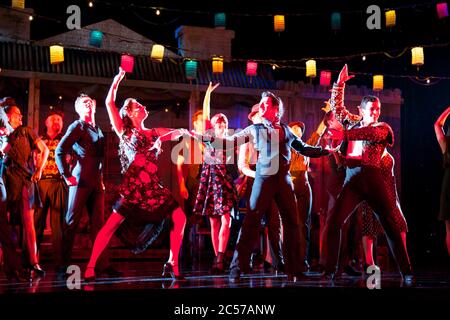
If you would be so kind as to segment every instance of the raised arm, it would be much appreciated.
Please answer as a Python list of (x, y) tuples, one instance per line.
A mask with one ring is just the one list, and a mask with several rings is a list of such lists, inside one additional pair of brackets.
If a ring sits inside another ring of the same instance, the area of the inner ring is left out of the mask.
[(117, 91), (119, 85), (125, 75), (125, 71), (119, 66), (119, 72), (114, 78), (107, 96), (105, 102), (107, 111), (113, 128), (116, 133), (120, 138), (123, 132), (123, 122), (121, 118), (118, 110), (115, 103)]
[(329, 117), (329, 113), (331, 110), (331, 106), (329, 101), (325, 101), (326, 105), (322, 110), (326, 113), (324, 117), (321, 121), (316, 129), (311, 135), (311, 137), (305, 142), (308, 144), (313, 146), (317, 146), (322, 136), (325, 132), (327, 128), (327, 127), (326, 123)]
[(442, 153), (445, 153), (447, 148), (446, 144), (446, 140), (444, 130), (444, 126), (447, 118), (450, 113), (450, 107), (449, 107), (439, 116), (434, 125), (435, 134), (441, 149)]
[(212, 82), (210, 82), (206, 91), (203, 102), (203, 125), (202, 123), (203, 128), (203, 132), (205, 132), (208, 128), (206, 124), (210, 119), (210, 101), (211, 93), (221, 84), (219, 83), (212, 85)]
[(176, 167), (177, 171), (177, 178), (181, 197), (186, 200), (189, 196), (189, 193), (186, 186), (185, 179), (183, 173), (184, 158), (182, 155), (178, 155), (177, 159), (177, 163)]
[(333, 113), (334, 113), (337, 120), (342, 123), (346, 121), (351, 121), (349, 122), (355, 123), (359, 121), (360, 117), (349, 112), (344, 105), (345, 82), (349, 80), (355, 76), (348, 76), (348, 68), (345, 64), (340, 73), (337, 81), (333, 84), (330, 102), (330, 106)]

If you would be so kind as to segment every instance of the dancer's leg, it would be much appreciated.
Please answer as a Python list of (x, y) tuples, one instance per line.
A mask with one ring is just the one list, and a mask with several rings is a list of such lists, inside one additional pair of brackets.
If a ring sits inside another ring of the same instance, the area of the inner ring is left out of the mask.
[(210, 220), (211, 234), (211, 239), (213, 246), (215, 256), (217, 256), (219, 249), (219, 244), (220, 242), (219, 237), (221, 225), (220, 217), (214, 216), (212, 216), (208, 219)]
[(125, 218), (117, 212), (113, 211), (113, 213), (109, 217), (107, 221), (97, 234), (92, 250), (91, 256), (86, 269), (85, 278), (93, 277), (95, 273), (95, 268), (97, 261), (99, 257), (107, 246), (112, 236), (118, 228)]
[(364, 251), (365, 255), (365, 263), (370, 266), (370, 265), (374, 265), (373, 252), (373, 243), (374, 241), (372, 237), (367, 236), (363, 236), (362, 240), (363, 244)]
[(173, 266), (174, 274), (179, 276), (178, 262), (180, 249), (183, 238), (184, 229), (186, 222), (186, 218), (184, 213), (182, 209), (179, 207), (173, 211), (172, 215), (172, 219), (174, 226), (170, 233), (170, 251), (169, 258), (167, 262)]
[(223, 214), (221, 218), (221, 224), (220, 228), (219, 237), (218, 252), (221, 253), (225, 253), (227, 246), (230, 233), (230, 214)]

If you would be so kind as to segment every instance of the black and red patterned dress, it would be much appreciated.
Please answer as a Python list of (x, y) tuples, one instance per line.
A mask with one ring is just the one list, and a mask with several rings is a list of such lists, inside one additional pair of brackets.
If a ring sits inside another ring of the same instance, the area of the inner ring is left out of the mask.
[(158, 170), (157, 163), (158, 149), (151, 150), (158, 137), (156, 130), (150, 129), (151, 138), (139, 131), (133, 128), (121, 136), (119, 147), (119, 154), (122, 166), (122, 170), (123, 176), (120, 188), (120, 197), (114, 206), (114, 210), (126, 218), (119, 229), (117, 234), (124, 243), (132, 247), (135, 253), (143, 252), (159, 235), (166, 225), (171, 225), (171, 214), (178, 206), (178, 204), (168, 189), (163, 186), (157, 174)]
[[(400, 232), (407, 232), (408, 228), (406, 220), (402, 212), (397, 191), (394, 171), (394, 159), (390, 153), (386, 152), (381, 159), (381, 169), (385, 182), (389, 197), (389, 202), (396, 205), (393, 211), (393, 218), (397, 227)], [(372, 237), (374, 238), (385, 233), (379, 221), (376, 217), (373, 211), (365, 200), (360, 206), (358, 210), (362, 212), (363, 216), (363, 235)]]
[(204, 162), (201, 171), (199, 188), (194, 207), (194, 213), (209, 216), (220, 216), (226, 214), (230, 214), (233, 209), (237, 207), (237, 192), (232, 174), (233, 169), (231, 164), (227, 164), (227, 156), (234, 156), (234, 151), (215, 149), (208, 144), (205, 149)]

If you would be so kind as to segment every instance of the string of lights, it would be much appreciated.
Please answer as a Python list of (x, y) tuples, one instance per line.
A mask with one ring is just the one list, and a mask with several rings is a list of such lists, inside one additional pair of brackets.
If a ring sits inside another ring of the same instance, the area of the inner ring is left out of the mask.
[[(355, 58), (362, 59), (364, 62), (368, 56), (383, 55), (391, 59), (396, 59), (401, 57), (410, 50), (412, 51), (413, 64), (418, 66), (423, 65), (423, 48), (447, 47), (450, 46), (450, 42), (425, 44), (416, 47), (406, 47), (400, 50), (390, 50), (399, 53), (395, 54), (385, 51), (380, 51), (364, 52), (341, 56), (329, 56), (307, 57), (295, 59), (257, 59), (226, 57), (211, 57), (213, 61), (213, 72), (223, 72), (223, 62), (226, 61), (247, 63), (247, 75), (252, 75), (256, 75), (257, 64), (271, 65), (273, 69), (295, 69), (306, 70), (307, 77), (311, 78), (316, 76), (316, 61), (325, 61), (332, 62), (343, 61), (347, 62)], [(92, 41), (87, 45), (74, 45), (66, 46), (66, 48), (95, 51), (102, 51), (101, 46), (102, 40), (104, 35), (126, 43), (152, 46), (151, 57), (152, 58), (161, 62), (164, 56), (164, 49), (166, 48), (176, 52), (183, 52), (183, 57), (170, 59), (176, 63), (186, 63), (190, 61), (196, 61), (201, 60), (192, 58), (202, 52), (189, 48), (181, 48), (170, 45), (166, 45), (156, 44), (151, 41), (135, 41), (125, 36), (97, 30), (91, 27), (84, 27), (83, 29), (91, 32), (91, 40), (98, 40), (94, 46)], [(353, 72), (353, 74), (363, 76), (398, 78), (407, 78), (417, 84), (426, 85), (430, 85), (435, 84), (442, 80), (450, 80), (449, 76), (434, 76), (420, 77), (412, 75), (398, 75), (386, 74), (382, 75), (362, 72)], [(126, 6), (136, 9), (150, 9), (165, 10), (186, 13), (211, 14), (211, 12), (203, 11), (188, 11), (181, 9), (175, 9), (136, 5), (131, 3)], [(394, 9), (404, 9), (428, 7), (436, 3), (425, 3), (397, 7)], [(60, 20), (34, 13), (30, 17), (48, 20), (59, 24), (66, 23)], [(96, 0), (95, 3), (109, 5), (114, 5), (108, 1)], [(248, 70), (250, 62), (254, 71), (250, 74)], [(90, 1), (88, 6), (92, 8), (95, 2)], [(12, 10), (23, 12), (20, 8), (13, 8)], [(339, 71), (327, 69), (326, 72), (334, 72)], [(296, 65), (306, 62), (306, 66), (302, 66)], [(420, 49), (419, 53), (416, 52), (416, 58), (414, 51)], [(33, 44), (36, 41), (30, 40), (29, 43)], [(215, 66), (219, 66), (217, 71), (214, 70)], [(62, 46), (59, 46), (58, 50), (63, 50)], [(296, 15), (296, 13), (291, 13), (288, 15)], [(153, 56), (157, 53), (158, 57)], [(16, 40), (27, 41), (23, 39)]]

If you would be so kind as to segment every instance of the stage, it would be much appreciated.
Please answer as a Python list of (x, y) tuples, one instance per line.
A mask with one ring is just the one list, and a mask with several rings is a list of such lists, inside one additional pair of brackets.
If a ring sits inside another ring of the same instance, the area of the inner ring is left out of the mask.
[[(196, 264), (193, 269), (184, 268), (186, 281), (175, 281), (161, 277), (162, 261), (138, 261), (126, 262), (114, 262), (114, 267), (124, 272), (123, 276), (119, 278), (100, 277), (94, 282), (81, 281), (79, 288), (74, 287), (76, 282), (58, 279), (55, 272), (48, 271), (44, 278), (36, 279), (29, 283), (12, 283), (0, 277), (0, 311), (4, 308), (20, 308), (26, 313), (54, 316), (48, 311), (56, 306), (69, 310), (71, 315), (85, 315), (92, 311), (97, 314), (107, 314), (114, 317), (121, 315), (131, 317), (148, 314), (148, 318), (158, 315), (158, 319), (206, 318), (213, 319), (223, 316), (231, 316), (235, 318), (286, 319), (292, 315), (314, 310), (322, 315), (326, 314), (333, 315), (344, 313), (350, 314), (357, 309), (367, 308), (376, 314), (381, 310), (377, 307), (392, 308), (402, 314), (425, 308), (442, 309), (450, 302), (450, 270), (448, 266), (426, 267), (416, 270), (417, 282), (414, 286), (405, 285), (397, 273), (381, 273), (381, 289), (367, 289), (367, 276), (357, 277), (342, 276), (334, 281), (325, 280), (321, 278), (319, 273), (308, 273), (308, 278), (294, 282), (288, 281), (285, 275), (259, 271), (243, 276), (238, 283), (229, 282), (228, 275), (210, 275), (205, 263), (200, 270)], [(84, 264), (80, 264), (81, 270), (84, 271)]]

